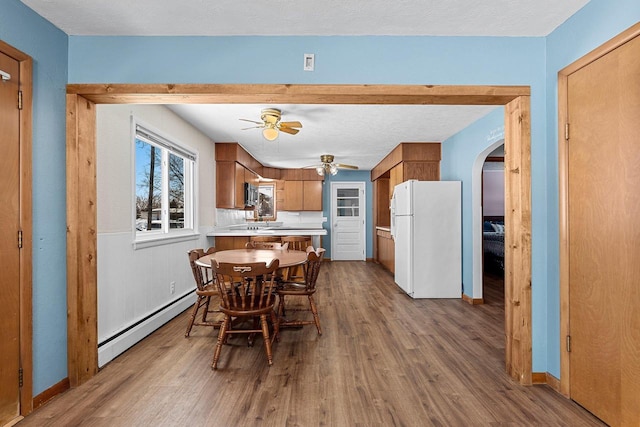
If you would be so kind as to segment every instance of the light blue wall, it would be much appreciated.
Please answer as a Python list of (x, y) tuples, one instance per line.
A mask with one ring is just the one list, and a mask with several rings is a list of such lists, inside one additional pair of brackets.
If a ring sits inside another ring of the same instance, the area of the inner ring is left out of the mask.
[(466, 295), (473, 297), (472, 259), (472, 168), (479, 154), (493, 143), (504, 138), (504, 107), (498, 107), (492, 112), (442, 143), (441, 180), (462, 180), (463, 262), (463, 288)]
[[(333, 84), (363, 83), (396, 84), (525, 84), (544, 80), (539, 71), (545, 61), (540, 57), (544, 44), (544, 38), (432, 37), (223, 37), (216, 38), (194, 37), (88, 37), (70, 36), (69, 81), (73, 83), (320, 83)], [(306, 72), (302, 70), (303, 53), (315, 53), (316, 71)]]
[(0, 39), (33, 58), (33, 168), (33, 378), (33, 390), (36, 395), (67, 377), (66, 284), (66, 223), (65, 136), (65, 87), (67, 79), (68, 36), (62, 32), (17, 0), (3, 0), (0, 10)]
[[(481, 152), (504, 138), (504, 108), (500, 107), (442, 143), (443, 158), (441, 175), (443, 180), (462, 180), (463, 264), (463, 287), (465, 295), (473, 295), (473, 285), (472, 202), (472, 168)], [(532, 342), (533, 372), (546, 372), (547, 346), (547, 279), (544, 268), (546, 257), (544, 250), (547, 236), (543, 233), (539, 232), (532, 234), (533, 265), (532, 272)], [(544, 179), (532, 180), (532, 207), (533, 213), (532, 230), (535, 226), (539, 230), (545, 226), (546, 215), (544, 185)], [(532, 175), (544, 174), (545, 163), (541, 161), (534, 161), (532, 156)], [(544, 141), (532, 139), (532, 151), (535, 143), (539, 149), (544, 145)]]
[(336, 176), (327, 175), (325, 179), (323, 190), (323, 216), (327, 217), (327, 222), (322, 225), (328, 232), (327, 236), (323, 238), (323, 247), (327, 250), (326, 255), (329, 259), (331, 256), (331, 223), (332, 219), (331, 204), (331, 182), (365, 182), (366, 224), (366, 258), (373, 258), (373, 189), (370, 171), (340, 170)]
[[(533, 303), (534, 329), (533, 369), (559, 376), (559, 349), (557, 185), (556, 87), (557, 71), (639, 20), (640, 4), (637, 0), (594, 0), (547, 38), (418, 37), (92, 37), (66, 36), (16, 0), (4, 0), (0, 20), (0, 38), (34, 58), (34, 303), (34, 394), (39, 393), (66, 377), (65, 173), (64, 144), (65, 109), (64, 86), (67, 80), (71, 83), (241, 83), (414, 84), (529, 85), (532, 89), (532, 177), (534, 299)], [(444, 158), (443, 176), (463, 176), (458, 162)], [(316, 54), (316, 72), (302, 71), (302, 55), (310, 52)], [(479, 129), (478, 136), (487, 138)]]
[(548, 372), (559, 378), (560, 374), (560, 348), (564, 339), (560, 337), (559, 266), (559, 227), (557, 214), (559, 210), (558, 197), (558, 142), (557, 75), (559, 71), (628, 28), (640, 21), (640, 0), (591, 0), (587, 5), (546, 38), (547, 52), (546, 73), (547, 87), (546, 112), (548, 125), (546, 135), (548, 148), (547, 181), (548, 234), (547, 257), (546, 261), (548, 289), (547, 296), (547, 306), (548, 318), (547, 327), (548, 355), (546, 363)]

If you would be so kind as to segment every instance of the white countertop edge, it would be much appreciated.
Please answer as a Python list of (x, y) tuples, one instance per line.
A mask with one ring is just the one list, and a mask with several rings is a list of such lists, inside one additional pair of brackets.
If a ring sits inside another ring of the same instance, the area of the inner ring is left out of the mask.
[(323, 229), (288, 229), (286, 230), (270, 230), (270, 232), (258, 232), (255, 230), (215, 230), (206, 234), (208, 236), (284, 236), (292, 235), (311, 236), (320, 236), (327, 235), (327, 230)]

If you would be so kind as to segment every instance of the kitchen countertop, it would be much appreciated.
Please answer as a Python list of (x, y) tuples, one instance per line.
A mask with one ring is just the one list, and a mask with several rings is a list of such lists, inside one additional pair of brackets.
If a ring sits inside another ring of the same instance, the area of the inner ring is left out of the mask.
[(291, 235), (312, 236), (322, 236), (327, 235), (327, 230), (320, 228), (295, 228), (295, 226), (287, 226), (285, 227), (273, 227), (275, 228), (264, 227), (256, 229), (251, 229), (235, 227), (224, 227), (216, 228), (211, 232), (207, 233), (207, 236), (257, 236), (262, 235), (285, 236)]

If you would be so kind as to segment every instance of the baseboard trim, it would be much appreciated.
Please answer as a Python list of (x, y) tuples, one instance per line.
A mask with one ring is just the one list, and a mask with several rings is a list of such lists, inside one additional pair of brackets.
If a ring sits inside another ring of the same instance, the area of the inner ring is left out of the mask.
[(70, 389), (70, 383), (68, 377), (55, 384), (51, 387), (45, 390), (41, 393), (34, 397), (32, 402), (34, 410), (45, 404), (47, 402), (58, 395)]
[(483, 298), (473, 298), (463, 293), (462, 296), (463, 301), (464, 301), (472, 305), (479, 305), (484, 304)]
[(195, 294), (189, 293), (179, 298), (174, 302), (127, 330), (123, 333), (117, 334), (113, 337), (103, 340), (98, 346), (98, 367), (102, 367), (169, 321), (194, 305), (195, 298)]
[(560, 380), (551, 374), (547, 372), (533, 372), (532, 375), (532, 384), (536, 385), (545, 384), (547, 385), (560, 394)]

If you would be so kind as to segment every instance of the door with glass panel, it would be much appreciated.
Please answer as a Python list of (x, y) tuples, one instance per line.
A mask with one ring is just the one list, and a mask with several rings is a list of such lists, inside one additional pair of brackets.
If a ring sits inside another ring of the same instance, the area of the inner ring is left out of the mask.
[(331, 254), (331, 260), (365, 260), (365, 220), (366, 216), (365, 201), (365, 182), (331, 182), (332, 203)]

